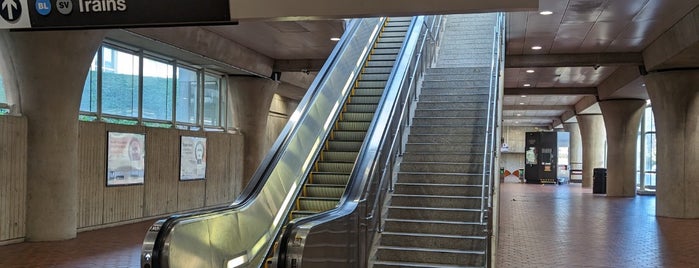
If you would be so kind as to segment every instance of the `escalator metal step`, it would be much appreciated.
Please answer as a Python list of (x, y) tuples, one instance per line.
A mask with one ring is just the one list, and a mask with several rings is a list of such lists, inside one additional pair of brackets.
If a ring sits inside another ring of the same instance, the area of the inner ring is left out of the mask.
[[(381, 96), (355, 96), (350, 98), (350, 103), (357, 104), (375, 104), (379, 103)], [(384, 84), (386, 83), (384, 82), (383, 82)]]
[[(366, 65), (366, 67), (385, 67), (389, 68), (389, 73), (390, 71), (390, 70), (393, 66), (395, 61), (385, 60), (373, 60), (373, 57), (376, 57), (374, 56), (372, 56), (372, 60), (369, 60)], [(396, 57), (394, 55), (390, 55), (394, 58)], [(384, 56), (386, 55), (381, 55)]]
[(345, 107), (345, 112), (368, 112), (373, 113), (377, 110), (378, 104), (347, 104)]
[(327, 146), (328, 150), (333, 151), (346, 151), (344, 152), (353, 151), (359, 151), (363, 142), (361, 141), (328, 141)]
[(295, 210), (291, 212), (290, 219), (294, 219), (307, 217), (318, 213), (320, 211), (305, 211)]
[(338, 122), (337, 125), (337, 129), (343, 131), (347, 130), (348, 131), (365, 131), (369, 128), (370, 122)]
[(307, 184), (306, 187), (306, 196), (303, 198), (332, 198), (332, 201), (337, 201), (334, 199), (338, 199), (341, 197), (345, 190), (346, 185), (338, 185), (316, 184)]
[(392, 49), (376, 48), (378, 49), (374, 49), (372, 53), (375, 54), (398, 54), (400, 49), (390, 48)]
[(396, 48), (400, 49), (402, 47), (402, 43), (394, 42), (389, 42), (385, 43), (378, 43), (375, 48)]
[(350, 174), (354, 166), (354, 163), (348, 162), (318, 162), (317, 165), (317, 172), (332, 172), (337, 173)]
[(313, 183), (322, 184), (329, 184), (346, 185), (349, 180), (349, 174), (330, 173), (324, 172), (312, 172), (311, 174)]
[(383, 94), (384, 88), (358, 88), (360, 89), (355, 89), (355, 96), (364, 96), (368, 95), (373, 96), (380, 96)]
[[(364, 74), (390, 74), (392, 70), (392, 67), (365, 67), (362, 72)], [(379, 56), (386, 56), (384, 55), (376, 55)], [(376, 59), (380, 61), (382, 60), (380, 59)]]
[[(322, 159), (323, 161), (334, 162), (349, 162), (354, 163), (358, 154), (358, 152), (347, 152), (327, 151), (323, 151), (322, 154)], [(364, 135), (366, 134), (363, 132), (358, 132), (356, 133), (361, 133)]]
[(365, 73), (360, 76), (360, 80), (358, 81), (387, 81), (390, 75), (391, 74), (377, 74)]
[(339, 201), (339, 198), (315, 198), (301, 197), (298, 201), (299, 211), (312, 211), (319, 212), (328, 210), (336, 207)]
[(407, 26), (396, 26), (386, 27), (384, 28), (384, 32), (403, 32), (404, 35), (407, 31), (409, 27), (409, 25), (405, 25)]
[(347, 112), (342, 114), (342, 121), (362, 121), (371, 122), (375, 114), (371, 113), (355, 113)]
[[(363, 141), (366, 135), (366, 132), (362, 131), (334, 131), (332, 135), (333, 139), (337, 140), (352, 141)], [(357, 120), (349, 120), (352, 121), (359, 121)]]

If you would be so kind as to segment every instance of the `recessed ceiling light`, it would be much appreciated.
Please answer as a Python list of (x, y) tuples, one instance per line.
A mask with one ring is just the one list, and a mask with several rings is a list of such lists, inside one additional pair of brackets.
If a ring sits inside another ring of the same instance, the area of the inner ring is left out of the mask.
[(542, 48), (542, 46), (532, 46), (531, 49), (534, 50), (541, 50)]
[(519, 121), (515, 121), (515, 124), (519, 124)]
[(521, 116), (523, 114), (518, 114), (520, 113), (516, 114), (517, 116)]
[(523, 105), (526, 104), (522, 102), (518, 104)]
[(526, 95), (521, 95), (522, 98), (526, 98), (528, 96)]
[(340, 40), (341, 39), (337, 37), (333, 37), (329, 39), (332, 41), (335, 41), (336, 42)]
[(646, 87), (646, 84), (644, 83), (641, 85), (644, 87)]
[(532, 69), (528, 69), (530, 70), (526, 70), (526, 73), (533, 73), (536, 71)]
[(522, 85), (525, 87), (531, 87), (531, 84), (527, 83), (527, 84)]
[(538, 14), (545, 15), (552, 15), (553, 13), (552, 11), (544, 10), (546, 11), (542, 11)]

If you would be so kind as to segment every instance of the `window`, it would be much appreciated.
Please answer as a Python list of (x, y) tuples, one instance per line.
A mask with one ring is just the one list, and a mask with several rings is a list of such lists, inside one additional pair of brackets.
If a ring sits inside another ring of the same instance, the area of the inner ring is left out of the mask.
[(196, 71), (181, 67), (177, 67), (177, 97), (176, 106), (177, 117), (176, 119), (177, 123), (197, 124), (198, 106), (198, 91), (199, 85), (198, 74)]
[(220, 112), (221, 104), (221, 91), (220, 78), (212, 76), (213, 75), (205, 75), (204, 93), (204, 97), (203, 101), (204, 109), (203, 117), (205, 126), (221, 126), (221, 110)]
[(143, 119), (150, 119), (166, 121), (172, 121), (173, 91), (173, 65), (144, 57), (143, 64), (143, 110), (142, 115)]
[(655, 123), (651, 106), (647, 106), (644, 111), (644, 112), (639, 131), (637, 163), (637, 180), (638, 192), (641, 194), (645, 194), (654, 193), (657, 182), (657, 145)]
[(83, 111), (93, 113), (97, 113), (97, 109), (98, 77), (98, 54), (95, 55), (90, 68), (84, 85), (82, 97), (80, 106), (80, 110)]
[(220, 130), (224, 128), (227, 119), (226, 92), (223, 88), (222, 75), (153, 53), (110, 41), (107, 41), (98, 51), (93, 60), (85, 81), (80, 108), (81, 113), (79, 119), (83, 121), (99, 121), (116, 124), (137, 125), (166, 128)]
[[(103, 60), (102, 77), (102, 113), (112, 115), (128, 117), (138, 117), (139, 105), (139, 56), (129, 52), (116, 50), (105, 45), (102, 50), (104, 55), (111, 55)], [(106, 66), (114, 66), (112, 68)]]

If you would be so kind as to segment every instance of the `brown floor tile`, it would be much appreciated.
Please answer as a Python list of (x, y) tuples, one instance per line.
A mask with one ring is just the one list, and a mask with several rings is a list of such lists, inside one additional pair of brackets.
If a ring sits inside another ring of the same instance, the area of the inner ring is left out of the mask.
[(512, 183), (501, 184), (498, 260), (497, 267), (699, 267), (699, 220), (686, 220), (662, 218), (655, 217), (655, 196), (638, 196), (634, 198), (608, 198), (603, 195), (593, 195), (590, 189), (583, 189), (580, 184), (560, 185), (562, 186)]

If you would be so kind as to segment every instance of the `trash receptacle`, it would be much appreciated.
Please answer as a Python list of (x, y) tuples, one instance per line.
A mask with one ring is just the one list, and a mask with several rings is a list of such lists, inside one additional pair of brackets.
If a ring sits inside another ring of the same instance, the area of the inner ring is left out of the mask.
[(594, 168), (593, 171), (593, 194), (606, 194), (606, 183), (607, 169), (605, 168)]

